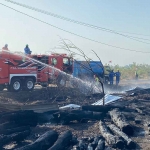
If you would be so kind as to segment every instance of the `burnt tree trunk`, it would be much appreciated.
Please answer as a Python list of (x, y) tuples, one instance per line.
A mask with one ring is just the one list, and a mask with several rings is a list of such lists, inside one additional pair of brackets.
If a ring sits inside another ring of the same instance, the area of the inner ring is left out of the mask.
[(57, 140), (58, 136), (57, 132), (55, 131), (49, 131), (39, 137), (36, 141), (30, 144), (20, 148), (15, 149), (17, 150), (46, 150), (53, 145), (56, 140)]
[(72, 139), (72, 135), (71, 131), (67, 131), (63, 133), (58, 137), (58, 138), (54, 145), (50, 148), (47, 150), (64, 150), (68, 147), (70, 146), (70, 142)]
[(26, 110), (28, 111), (18, 111), (10, 113), (5, 114), (0, 117), (0, 123), (8, 122), (8, 121), (12, 122), (12, 121), (19, 125), (26, 126), (26, 125), (35, 126), (37, 125), (38, 119), (37, 113), (36, 113), (31, 110)]
[(100, 139), (102, 139), (102, 137), (100, 136), (96, 136), (94, 139), (94, 141), (90, 143), (91, 147), (94, 149), (96, 148)]
[(7, 122), (0, 124), (0, 134), (5, 130), (19, 127), (15, 122)]
[(10, 142), (14, 141), (18, 142), (23, 140), (28, 136), (30, 135), (30, 131), (28, 130), (26, 131), (20, 132), (9, 135), (4, 135), (0, 136), (0, 148), (1, 148), (6, 144), (10, 143)]
[(105, 139), (108, 144), (111, 145), (116, 148), (122, 149), (124, 147), (124, 143), (120, 138), (120, 137), (112, 135), (108, 129), (106, 125), (106, 124), (101, 121), (99, 123), (99, 128), (102, 135)]
[(109, 112), (109, 113), (113, 122), (125, 133), (130, 136), (133, 135), (134, 131), (132, 127), (127, 121), (125, 117), (118, 109), (115, 109)]
[(53, 116), (55, 119), (56, 120), (59, 122), (61, 122), (63, 124), (69, 124), (70, 121), (76, 120), (80, 122), (84, 122), (82, 121), (87, 120), (93, 119), (96, 120), (103, 119), (105, 115), (105, 114), (97, 112), (98, 113), (94, 113), (90, 111), (83, 111), (79, 110), (75, 110), (73, 111), (69, 111), (61, 112), (63, 111), (55, 113), (54, 112)]
[(28, 126), (21, 126), (23, 127), (12, 128), (10, 129), (0, 130), (0, 134), (8, 135), (11, 134), (18, 132), (22, 132), (27, 130), (30, 131), (30, 127)]
[(98, 105), (85, 105), (87, 106), (82, 106), (82, 110), (89, 111), (101, 112), (106, 113), (112, 109), (116, 108), (123, 109), (126, 107), (118, 106), (104, 105), (106, 106)]
[(143, 116), (146, 118), (144, 122), (147, 127), (149, 136), (150, 134), (150, 120), (149, 116)]
[(104, 150), (105, 148), (105, 141), (102, 139), (101, 138), (98, 142), (98, 144), (95, 150)]
[(116, 134), (122, 137), (125, 141), (128, 147), (128, 148), (133, 149), (137, 148), (136, 147), (135, 141), (134, 143), (124, 132), (123, 132), (117, 127), (115, 125), (111, 124), (110, 126), (109, 124), (109, 128)]

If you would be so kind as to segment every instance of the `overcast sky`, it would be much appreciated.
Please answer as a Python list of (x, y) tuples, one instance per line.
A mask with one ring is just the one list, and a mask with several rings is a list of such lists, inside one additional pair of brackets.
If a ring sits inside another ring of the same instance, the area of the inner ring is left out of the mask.
[[(76, 46), (80, 48), (92, 59), (97, 60), (96, 56), (92, 53), (92, 49), (98, 54), (104, 64), (112, 60), (113, 64), (127, 65), (133, 62), (141, 63), (150, 64), (150, 53), (140, 53), (123, 50), (90, 41), (62, 31), (33, 19), (18, 13), (10, 9), (0, 5), (0, 46), (3, 47), (7, 43), (11, 51), (23, 51), (26, 44), (28, 44), (33, 53), (44, 53), (59, 45), (59, 36), (64, 39), (68, 39), (73, 42)], [(22, 3), (31, 6), (75, 20), (113, 30), (140, 34), (149, 35), (149, 36), (144, 36), (132, 34), (124, 33), (121, 34), (128, 34), (128, 35), (142, 38), (147, 39), (142, 41), (145, 42), (150, 43), (150, 1), (148, 0), (80, 0), (23, 0), (13, 0), (16, 2)], [(39, 19), (43, 21), (63, 29), (74, 33), (100, 42), (119, 47), (145, 52), (150, 52), (150, 44), (141, 43), (125, 37), (110, 33), (94, 29), (79, 25), (59, 19), (46, 15), (9, 3), (4, 0), (0, 0), (0, 2), (6, 5), (16, 9)], [(57, 52), (66, 52), (59, 49), (58, 48)]]

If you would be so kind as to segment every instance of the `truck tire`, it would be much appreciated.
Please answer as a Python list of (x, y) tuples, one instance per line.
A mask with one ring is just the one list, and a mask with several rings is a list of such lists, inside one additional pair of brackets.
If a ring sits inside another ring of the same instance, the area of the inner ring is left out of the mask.
[(3, 91), (4, 87), (4, 85), (0, 85), (0, 91)]
[(10, 86), (10, 90), (13, 92), (19, 92), (21, 90), (22, 86), (21, 80), (16, 78), (12, 79)]
[(31, 78), (27, 78), (25, 81), (24, 86), (24, 90), (29, 91), (30, 91), (34, 89), (35, 83), (33, 79)]

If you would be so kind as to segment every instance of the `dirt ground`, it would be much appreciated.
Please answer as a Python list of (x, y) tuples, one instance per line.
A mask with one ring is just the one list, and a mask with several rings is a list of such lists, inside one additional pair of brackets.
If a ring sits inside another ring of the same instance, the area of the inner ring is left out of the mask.
[[(134, 135), (130, 138), (137, 143), (137, 149), (150, 150), (150, 138), (147, 125), (150, 121), (150, 93), (142, 94), (141, 93), (134, 95), (128, 95), (124, 93), (125, 90), (137, 86), (134, 84), (128, 86), (123, 84), (120, 86), (111, 88), (106, 86), (106, 90), (110, 93), (117, 93), (121, 95), (122, 99), (109, 105), (113, 105), (124, 106), (126, 107), (122, 112), (125, 116), (134, 129)], [(71, 103), (80, 105), (91, 104), (95, 102), (100, 99), (100, 97), (92, 96), (86, 96), (76, 89), (64, 88), (59, 89), (55, 87), (51, 87), (47, 89), (38, 88), (31, 92), (25, 92), (13, 93), (5, 91), (0, 93), (0, 102), (3, 103), (16, 104), (23, 105), (28, 104), (32, 104), (49, 103), (56, 103), (60, 106), (66, 105)], [(84, 137), (95, 137), (96, 135), (100, 135), (99, 128), (99, 121), (91, 120), (86, 123), (81, 123), (75, 121), (68, 125), (55, 124), (50, 122), (48, 123), (40, 124), (34, 128), (32, 130), (31, 134), (26, 140), (16, 146), (19, 147), (36, 140), (39, 136), (50, 129), (54, 129), (60, 133), (67, 130), (71, 130), (74, 136), (80, 139)], [(7, 149), (13, 149), (16, 143), (12, 143), (4, 147)], [(107, 115), (104, 120), (107, 124), (111, 123), (110, 117)], [(148, 87), (148, 83), (137, 84), (140, 88), (140, 86), (144, 87)], [(139, 112), (137, 108), (142, 111)]]

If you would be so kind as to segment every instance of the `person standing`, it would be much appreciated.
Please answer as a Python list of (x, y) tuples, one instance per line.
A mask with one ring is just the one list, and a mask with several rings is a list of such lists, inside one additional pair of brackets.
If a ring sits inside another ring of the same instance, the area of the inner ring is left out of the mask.
[(8, 51), (8, 44), (4, 44), (6, 45), (2, 48), (2, 51)]
[(135, 79), (138, 80), (138, 74), (136, 70), (135, 73)]
[(96, 85), (99, 85), (99, 79), (96, 74), (95, 76), (94, 74), (94, 78)]
[(115, 73), (116, 79), (116, 83), (117, 87), (120, 81), (120, 79), (121, 73), (119, 71), (119, 70)]
[(24, 51), (26, 55), (30, 55), (32, 51), (30, 49), (28, 45), (28, 43), (24, 49)]
[(110, 85), (113, 85), (113, 79), (115, 75), (113, 70), (109, 73), (109, 77)]

